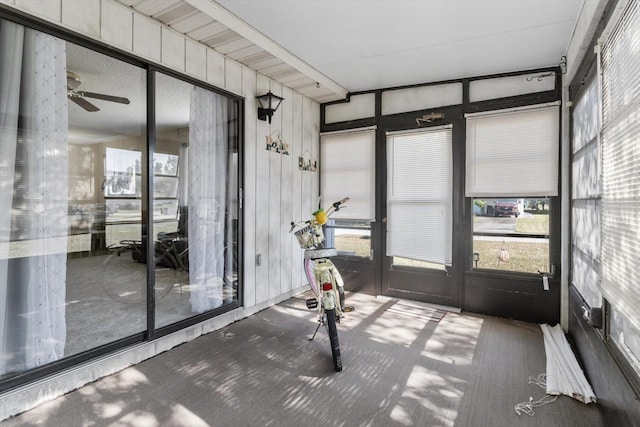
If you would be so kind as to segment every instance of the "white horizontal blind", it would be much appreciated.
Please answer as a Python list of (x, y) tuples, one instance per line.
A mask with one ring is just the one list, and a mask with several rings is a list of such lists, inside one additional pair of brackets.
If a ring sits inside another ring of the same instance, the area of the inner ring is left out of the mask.
[(559, 122), (559, 105), (537, 106), (525, 109), (503, 110), (467, 116), (466, 188), (466, 197), (505, 197), (556, 196), (558, 192)]
[(602, 265), (602, 291), (611, 304), (640, 332), (640, 263), (638, 256), (640, 249), (640, 47), (640, 15), (638, 1), (630, 1), (608, 40), (604, 43), (601, 56), (603, 109), (602, 147), (603, 169), (601, 261)]
[(452, 251), (452, 127), (440, 127), (421, 131), (401, 133), (391, 133), (387, 135), (387, 169), (388, 173), (387, 194), (387, 256), (395, 256), (440, 264), (451, 265)]
[(346, 197), (350, 198), (346, 208), (339, 211), (332, 215), (332, 219), (353, 219), (374, 221), (375, 215), (375, 129), (370, 128), (362, 130), (321, 134), (321, 187), (322, 207)]
[(602, 296), (600, 284), (600, 242), (601, 232), (600, 221), (601, 211), (600, 197), (601, 193), (600, 176), (601, 165), (598, 134), (600, 130), (600, 99), (598, 79), (594, 76), (586, 80), (574, 102), (572, 110), (572, 127), (571, 224), (571, 242), (572, 246), (571, 281), (590, 307), (602, 307)]

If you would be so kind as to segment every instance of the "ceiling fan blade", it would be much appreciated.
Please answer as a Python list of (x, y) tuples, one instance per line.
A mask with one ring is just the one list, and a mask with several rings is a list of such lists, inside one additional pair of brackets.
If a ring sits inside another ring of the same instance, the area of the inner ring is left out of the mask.
[(76, 92), (81, 96), (97, 99), (120, 103), (123, 104), (130, 104), (129, 99), (122, 97), (113, 96), (109, 95), (90, 92), (80, 91)]
[(98, 107), (83, 98), (77, 96), (73, 96), (69, 95), (68, 98), (75, 103), (84, 109), (89, 112), (95, 112), (100, 110)]

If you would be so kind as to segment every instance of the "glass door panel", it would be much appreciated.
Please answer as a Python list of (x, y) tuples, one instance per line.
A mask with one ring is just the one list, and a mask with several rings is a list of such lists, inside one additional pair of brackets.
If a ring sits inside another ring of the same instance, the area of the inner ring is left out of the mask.
[(383, 262), (382, 289), (383, 294), (402, 296), (414, 299), (449, 304), (450, 296), (454, 294), (450, 272), (452, 266), (453, 198), (453, 166), (452, 125), (446, 125), (415, 130), (387, 133), (386, 144), (387, 185), (386, 193), (385, 256)]

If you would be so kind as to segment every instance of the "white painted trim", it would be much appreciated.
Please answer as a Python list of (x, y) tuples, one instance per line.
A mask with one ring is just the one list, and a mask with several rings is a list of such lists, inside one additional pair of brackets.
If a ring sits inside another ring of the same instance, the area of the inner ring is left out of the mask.
[(630, 0), (620, 0), (617, 4), (610, 17), (610, 18), (601, 34), (598, 39), (598, 44), (601, 45), (606, 44), (611, 34), (617, 25), (619, 21), (621, 16), (626, 8)]
[(578, 70), (585, 56), (591, 52), (593, 47), (590, 43), (598, 27), (607, 6), (609, 0), (597, 0), (597, 2), (584, 2), (579, 14), (572, 36), (566, 49), (567, 67), (566, 72), (564, 76), (565, 84), (570, 84)]
[(347, 98), (348, 91), (344, 88), (290, 52), (231, 13), (226, 9), (213, 1), (207, 0), (183, 0), (187, 3), (201, 11), (240, 35), (291, 66), (333, 92), (343, 99)]

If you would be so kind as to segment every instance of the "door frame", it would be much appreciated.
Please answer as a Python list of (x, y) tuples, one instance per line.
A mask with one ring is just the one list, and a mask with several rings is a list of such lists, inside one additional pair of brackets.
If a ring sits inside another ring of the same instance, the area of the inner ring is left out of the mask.
[[(376, 186), (377, 204), (380, 210), (373, 240), (378, 244), (374, 251), (374, 260), (379, 270), (378, 291), (380, 295), (403, 298), (454, 307), (461, 308), (463, 275), (465, 260), (464, 256), (467, 237), (464, 232), (465, 209), (464, 196), (464, 150), (465, 132), (462, 105), (385, 116), (381, 118), (376, 140), (377, 177)], [(420, 130), (452, 124), (452, 264), (446, 271), (407, 267), (391, 268), (391, 258), (386, 256), (386, 226), (383, 219), (387, 217), (387, 132)], [(418, 125), (416, 118), (430, 113), (443, 113), (445, 118), (436, 120), (432, 123)], [(406, 286), (389, 285), (392, 280), (396, 283), (407, 283)], [(425, 280), (428, 287), (424, 289)]]

